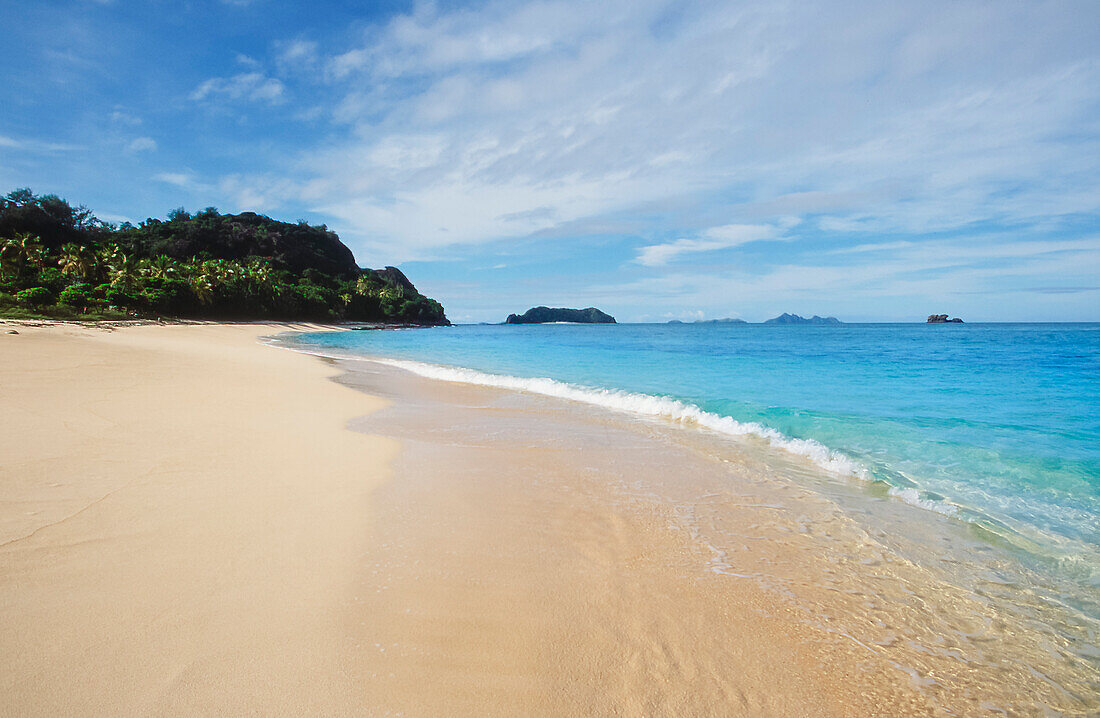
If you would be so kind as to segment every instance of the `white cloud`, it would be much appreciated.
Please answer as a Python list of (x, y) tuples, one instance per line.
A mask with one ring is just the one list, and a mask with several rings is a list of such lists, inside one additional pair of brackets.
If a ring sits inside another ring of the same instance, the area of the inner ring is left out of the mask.
[(157, 144), (155, 140), (149, 137), (140, 137), (134, 139), (128, 144), (127, 149), (130, 152), (134, 153), (146, 151), (153, 151), (157, 149)]
[(63, 143), (50, 142), (34, 139), (19, 139), (8, 136), (0, 135), (0, 147), (23, 151), (33, 153), (51, 153), (75, 151), (85, 149), (81, 146)]
[(732, 224), (707, 229), (700, 237), (678, 239), (673, 242), (642, 247), (635, 261), (646, 266), (657, 266), (664, 265), (680, 254), (710, 251), (730, 248), (757, 241), (781, 239), (775, 227), (767, 225), (754, 225)]
[[(604, 284), (582, 295), (584, 300), (640, 307), (659, 306), (675, 312), (706, 306), (719, 313), (735, 310), (760, 320), (784, 311), (836, 314), (842, 318), (873, 317), (877, 320), (919, 320), (931, 312), (943, 309), (977, 320), (1051, 320), (1052, 302), (1096, 286), (1095, 278), (1100, 275), (1100, 236), (1050, 242), (1009, 240), (980, 244), (965, 239), (931, 240), (920, 243), (882, 243), (881, 254), (853, 265), (806, 261), (782, 264), (760, 272), (719, 266), (712, 271), (673, 271), (626, 282)], [(1036, 294), (1054, 297), (1040, 304)]]
[(153, 175), (155, 180), (183, 188), (188, 188), (194, 185), (194, 181), (191, 174), (164, 172)]
[(285, 101), (285, 87), (280, 80), (266, 76), (259, 72), (247, 72), (224, 78), (218, 77), (209, 79), (200, 84), (189, 96), (190, 100), (199, 101), (219, 96), (234, 100), (242, 99), (277, 104)]
[(318, 46), (316, 42), (303, 39), (298, 39), (279, 44), (276, 59), (279, 66), (284, 72), (292, 72), (312, 69), (319, 63)]
[[(1041, 5), (1004, 6), (973, 2), (795, 5), (781, 3), (680, 5), (660, 0), (609, 0), (605, 2), (490, 2), (473, 9), (445, 11), (430, 3), (363, 32), (359, 42), (323, 59), (327, 104), (340, 130), (318, 147), (306, 147), (282, 177), (293, 180), (263, 194), (267, 202), (301, 199), (337, 218), (342, 235), (398, 261), (452, 245), (552, 233), (648, 210), (652, 233), (679, 233), (682, 239), (646, 251), (653, 264), (733, 240), (683, 230), (730, 220), (782, 230), (784, 218), (818, 216), (817, 226), (836, 232), (916, 233), (963, 230), (977, 222), (998, 221), (1025, 227), (1052, 217), (1100, 210), (1100, 176), (1093, 160), (1100, 148), (1092, 112), (1100, 95), (1100, 57), (1088, 28), (1097, 8), (1087, 3), (1068, 3), (1055, 12)], [(308, 58), (317, 48), (295, 41), (281, 47), (285, 59)], [(197, 94), (247, 95), (252, 90), (223, 83)], [(272, 186), (265, 176), (240, 176), (241, 186)], [(709, 212), (703, 223), (687, 214), (692, 208)]]
[(141, 118), (130, 113), (126, 112), (121, 109), (115, 109), (110, 116), (111, 121), (120, 124), (135, 126), (142, 124), (142, 120)]

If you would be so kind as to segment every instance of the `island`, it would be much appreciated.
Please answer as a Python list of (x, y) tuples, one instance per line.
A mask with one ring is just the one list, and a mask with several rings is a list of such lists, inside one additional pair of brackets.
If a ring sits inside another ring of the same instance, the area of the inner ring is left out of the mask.
[(593, 307), (583, 309), (561, 308), (549, 308), (542, 305), (528, 310), (523, 315), (509, 314), (504, 324), (574, 323), (604, 323), (611, 324), (616, 323), (615, 318)]
[(765, 321), (764, 324), (771, 325), (838, 325), (843, 323), (835, 317), (823, 317), (815, 315), (810, 318), (806, 318), (795, 314), (784, 313), (779, 316)]
[[(690, 324), (748, 324), (745, 320), (737, 318), (728, 318), (701, 320), (693, 320)], [(672, 319), (665, 323), (670, 324), (684, 324), (689, 323), (678, 319)]]
[(56, 195), (37, 195), (28, 189), (18, 189), (0, 198), (0, 318), (107, 320), (134, 318), (171, 318), (229, 320), (297, 320), (415, 325), (449, 325), (440, 303), (422, 295), (401, 271), (393, 266), (378, 270), (359, 267), (350, 249), (327, 226), (284, 222), (251, 212), (221, 214), (213, 206), (192, 214), (181, 208), (169, 212), (166, 220), (150, 218), (138, 224), (102, 222), (83, 206), (74, 207)]
[(928, 316), (927, 323), (963, 323), (962, 319), (957, 317), (949, 318), (947, 314), (934, 314)]

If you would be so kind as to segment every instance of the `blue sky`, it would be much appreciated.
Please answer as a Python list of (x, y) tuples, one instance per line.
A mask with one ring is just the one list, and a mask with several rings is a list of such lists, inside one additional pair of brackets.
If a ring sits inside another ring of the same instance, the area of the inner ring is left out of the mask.
[(495, 321), (533, 305), (598, 306), (629, 322), (738, 316), (755, 322), (786, 311), (860, 321), (919, 320), (929, 313), (949, 312), (971, 320), (1100, 320), (1100, 2), (1080, 2), (525, 2), (471, 3), (83, 0), (72, 2), (0, 3), (6, 46), (0, 62), (0, 191), (23, 187), (59, 194), (113, 222), (165, 216), (171, 208), (261, 211), (281, 219), (328, 223), (366, 266), (400, 265), (423, 292), (442, 300), (454, 321)]

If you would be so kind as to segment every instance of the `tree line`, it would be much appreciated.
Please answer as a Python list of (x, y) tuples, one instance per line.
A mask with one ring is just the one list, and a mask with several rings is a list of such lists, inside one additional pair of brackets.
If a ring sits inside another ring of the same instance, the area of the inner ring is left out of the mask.
[(238, 320), (253, 319), (447, 324), (442, 305), (424, 296), (396, 269), (375, 270), (358, 268), (351, 252), (328, 227), (278, 221), (256, 213), (220, 214), (213, 206), (193, 215), (181, 208), (170, 212), (166, 220), (150, 218), (136, 226), (127, 222), (117, 225), (99, 220), (84, 206), (75, 207), (55, 195), (38, 196), (24, 188), (0, 198), (0, 316), (76, 318), (165, 317)]

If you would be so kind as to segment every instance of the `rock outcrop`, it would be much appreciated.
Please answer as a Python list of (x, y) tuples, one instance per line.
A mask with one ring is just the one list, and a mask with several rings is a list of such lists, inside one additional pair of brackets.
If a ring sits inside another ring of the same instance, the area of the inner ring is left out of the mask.
[(523, 315), (510, 314), (504, 324), (530, 324), (564, 322), (569, 323), (617, 323), (613, 317), (593, 307), (582, 309), (560, 308), (550, 308), (542, 306), (529, 309)]
[(843, 322), (834, 317), (822, 317), (815, 315), (810, 318), (805, 318), (801, 316), (787, 313), (784, 313), (779, 316), (765, 321), (764, 324), (775, 325), (838, 325)]
[(927, 323), (963, 323), (962, 319), (957, 317), (949, 319), (947, 314), (934, 314), (928, 316)]

